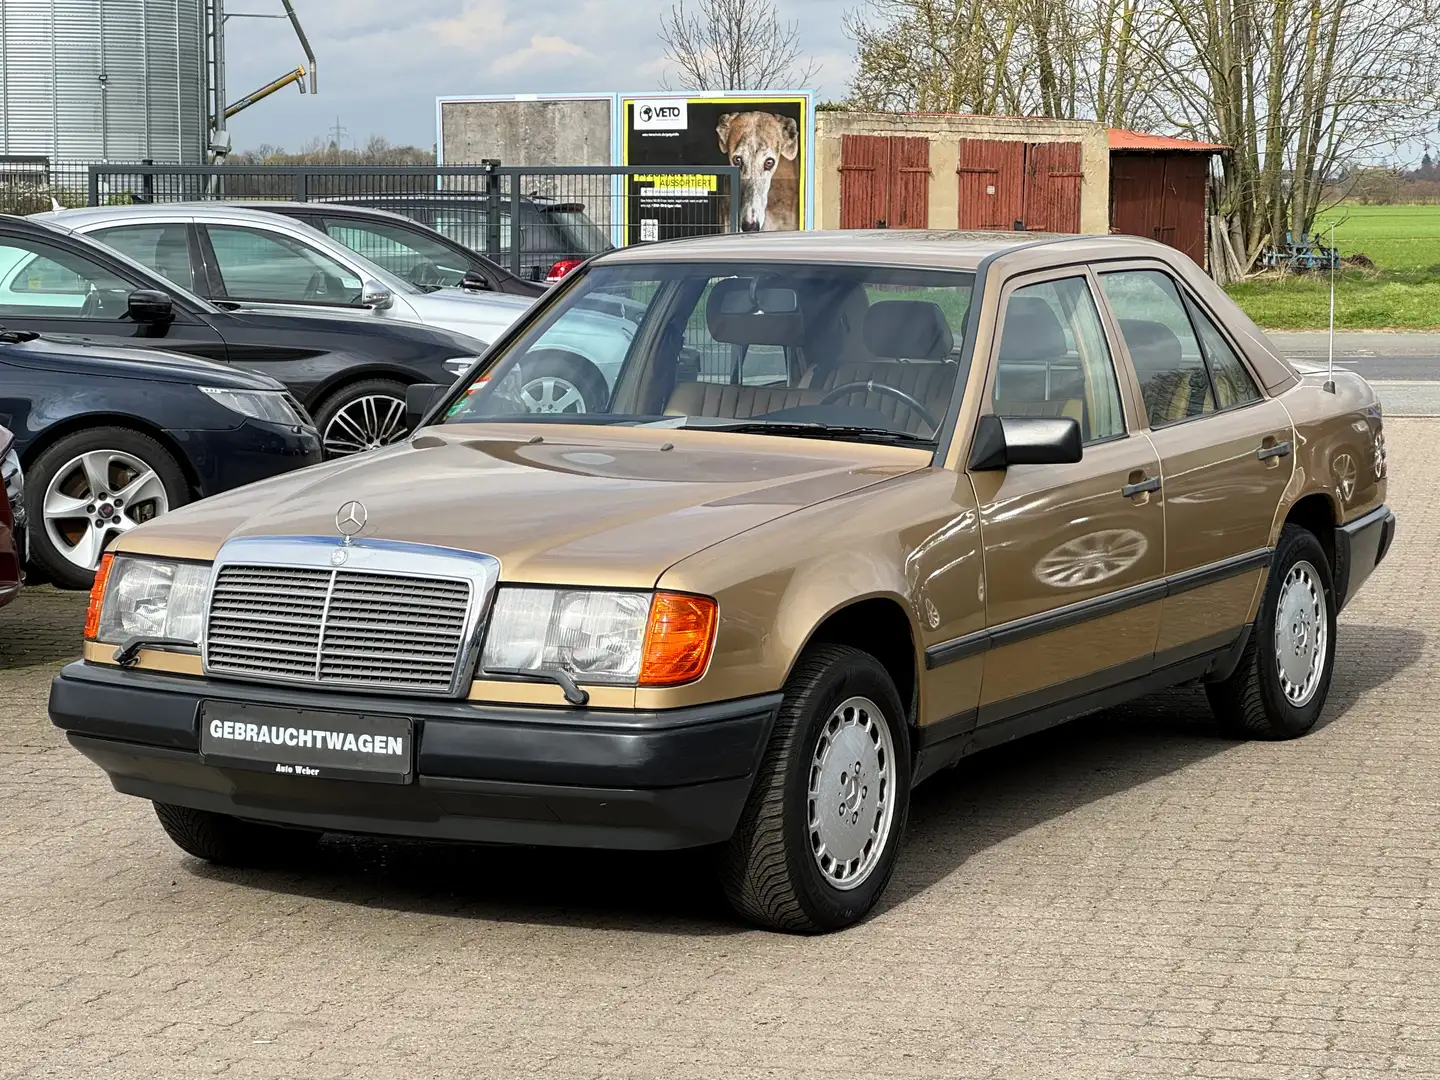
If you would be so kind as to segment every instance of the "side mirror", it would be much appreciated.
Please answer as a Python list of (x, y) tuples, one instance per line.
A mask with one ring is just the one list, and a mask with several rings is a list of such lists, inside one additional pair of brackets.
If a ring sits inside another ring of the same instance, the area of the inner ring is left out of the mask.
[(130, 319), (138, 324), (151, 324), (170, 322), (174, 317), (172, 296), (158, 290), (138, 289), (128, 293), (127, 304), (127, 314)]
[(464, 273), (460, 286), (464, 291), (486, 291), (490, 289), (490, 283), (484, 275), (472, 269)]
[(389, 308), (393, 305), (394, 299), (393, 295), (384, 285), (372, 280), (366, 280), (363, 284), (360, 302), (362, 306), (378, 310), (384, 310)]
[(991, 471), (1004, 469), (1011, 465), (1032, 464), (1066, 464), (1078, 462), (1083, 458), (1080, 424), (1074, 418), (1018, 417), (1003, 417), (988, 415), (980, 417), (968, 468), (973, 471)]
[(450, 388), (439, 384), (422, 384), (409, 385), (406, 390), (406, 427), (413, 431), (432, 406)]

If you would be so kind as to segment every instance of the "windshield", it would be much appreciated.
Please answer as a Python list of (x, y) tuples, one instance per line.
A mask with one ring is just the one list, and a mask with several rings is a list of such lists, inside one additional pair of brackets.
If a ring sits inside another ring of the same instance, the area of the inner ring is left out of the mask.
[(613, 246), (606, 232), (592, 221), (581, 208), (572, 206), (548, 207), (543, 204), (537, 204), (536, 209), (542, 216), (542, 220), (547, 220), (560, 228), (561, 232), (569, 238), (572, 249), (577, 253), (594, 254), (612, 250)]
[[(829, 264), (665, 263), (593, 267), (468, 383), (442, 414), (445, 422), (560, 422), (721, 428), (751, 433), (923, 444), (932, 441), (965, 374), (959, 353), (973, 282), (973, 273)], [(602, 297), (625, 299), (631, 312), (633, 335), (612, 350), (601, 346), (608, 329), (592, 307)], [(583, 350), (565, 351), (569, 340), (585, 343)]]

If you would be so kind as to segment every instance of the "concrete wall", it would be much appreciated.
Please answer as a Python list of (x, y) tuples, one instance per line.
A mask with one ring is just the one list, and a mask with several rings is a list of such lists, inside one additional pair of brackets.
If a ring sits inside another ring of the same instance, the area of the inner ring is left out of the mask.
[(439, 108), (444, 164), (474, 164), (486, 158), (499, 159), (504, 165), (529, 166), (564, 165), (611, 165), (611, 100), (607, 99), (582, 99), (498, 101), (442, 101)]
[(954, 228), (958, 221), (958, 139), (979, 139), (1032, 142), (1080, 142), (1082, 149), (1082, 168), (1080, 226), (1083, 233), (1107, 233), (1109, 229), (1109, 155), (1108, 132), (1103, 124), (1084, 121), (956, 115), (887, 114), (829, 111), (816, 112), (816, 194), (819, 228), (839, 228), (841, 139), (844, 134), (922, 136), (930, 139), (929, 225), (933, 228)]

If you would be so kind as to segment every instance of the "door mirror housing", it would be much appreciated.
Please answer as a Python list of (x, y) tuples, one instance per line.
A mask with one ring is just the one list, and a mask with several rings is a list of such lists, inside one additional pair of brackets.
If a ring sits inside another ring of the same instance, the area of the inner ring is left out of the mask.
[(409, 430), (414, 430), (425, 415), (434, 404), (450, 387), (442, 385), (421, 383), (408, 386), (406, 390), (406, 425)]
[(174, 318), (173, 301), (170, 295), (158, 290), (138, 289), (128, 293), (126, 313), (130, 319), (138, 324), (153, 324), (171, 322)]
[(970, 471), (987, 471), (1002, 470), (1011, 465), (1032, 464), (1068, 464), (1082, 460), (1082, 442), (1079, 422), (1069, 417), (1003, 417), (986, 414), (978, 422), (969, 465)]
[(488, 291), (491, 287), (488, 279), (478, 271), (471, 269), (464, 273), (460, 286), (462, 290), (471, 292)]
[(390, 308), (394, 302), (393, 294), (383, 285), (376, 281), (366, 279), (362, 285), (361, 305), (372, 309), (383, 310)]

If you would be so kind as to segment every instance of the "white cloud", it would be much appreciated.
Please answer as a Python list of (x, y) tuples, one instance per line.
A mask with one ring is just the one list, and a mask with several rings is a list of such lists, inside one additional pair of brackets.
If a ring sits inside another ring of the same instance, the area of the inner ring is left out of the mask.
[(491, 65), (490, 70), (497, 74), (504, 74), (524, 69), (536, 60), (550, 61), (558, 57), (580, 57), (593, 58), (593, 54), (584, 48), (560, 37), (536, 34), (531, 36), (529, 46), (519, 50), (508, 52)]

